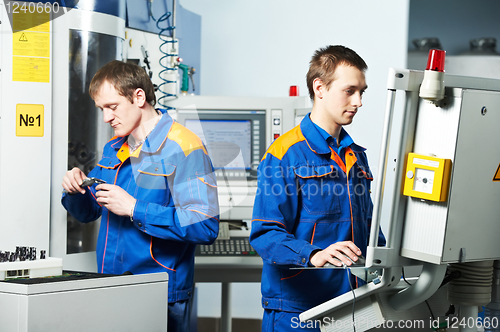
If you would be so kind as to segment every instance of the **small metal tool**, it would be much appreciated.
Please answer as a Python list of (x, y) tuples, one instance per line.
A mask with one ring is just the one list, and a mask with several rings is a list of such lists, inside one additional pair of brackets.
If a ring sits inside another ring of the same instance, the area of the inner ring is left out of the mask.
[(85, 188), (83, 187), (91, 186), (96, 183), (98, 184), (102, 184), (107, 182), (103, 180), (97, 178), (91, 177), (92, 178), (87, 178), (83, 180), (82, 185), (81, 183), (80, 187)]

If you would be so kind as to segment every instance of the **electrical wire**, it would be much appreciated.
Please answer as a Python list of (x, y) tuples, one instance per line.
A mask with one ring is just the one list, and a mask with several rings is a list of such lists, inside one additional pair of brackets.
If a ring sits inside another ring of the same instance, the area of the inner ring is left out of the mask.
[(347, 276), (349, 283), (353, 296), (352, 316), (353, 327), (353, 331), (356, 332), (355, 319), (355, 306), (356, 298), (353, 286), (352, 286), (350, 274), (352, 274), (349, 268), (346, 269), (347, 272)]

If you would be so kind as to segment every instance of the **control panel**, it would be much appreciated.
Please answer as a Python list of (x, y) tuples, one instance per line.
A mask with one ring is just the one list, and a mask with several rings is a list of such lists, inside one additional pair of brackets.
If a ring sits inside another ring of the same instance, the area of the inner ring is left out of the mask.
[(283, 134), (282, 123), (282, 115), (283, 111), (280, 109), (273, 109), (271, 110), (272, 124), (272, 138), (273, 142), (275, 140)]

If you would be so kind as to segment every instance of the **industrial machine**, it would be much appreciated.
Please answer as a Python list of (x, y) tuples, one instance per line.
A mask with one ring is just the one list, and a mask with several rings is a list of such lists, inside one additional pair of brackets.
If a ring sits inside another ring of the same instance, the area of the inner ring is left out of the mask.
[[(500, 256), (500, 244), (496, 238), (500, 230), (499, 218), (500, 180), (500, 150), (493, 146), (500, 141), (500, 133), (497, 128), (500, 121), (500, 80), (450, 75), (444, 73), (444, 54), (440, 54), (437, 65), (428, 66), (426, 71), (389, 69), (387, 89), (388, 93), (383, 138), (374, 204), (374, 212), (365, 267), (351, 269), (351, 273), (368, 281), (367, 284), (300, 314), (301, 322), (319, 322), (323, 331), (366, 331), (375, 327), (402, 328), (457, 328), (461, 331), (476, 331), (484, 326), (498, 328), (498, 260)], [(382, 218), (388, 218), (387, 247), (377, 247), (377, 232)], [(398, 147), (396, 168), (388, 167), (388, 152), (391, 146), (391, 137)], [(384, 182), (389, 177), (394, 177), (394, 191), (392, 197), (384, 197)], [(390, 214), (384, 217), (381, 210), (383, 200), (390, 200)], [(477, 320), (479, 306), (486, 306), (487, 313), (482, 321)], [(416, 265), (420, 268), (414, 278), (405, 278)], [(402, 108), (397, 110), (397, 94), (403, 98)], [(399, 111), (401, 123), (392, 123)], [(454, 315), (449, 311), (450, 303), (457, 308)], [(421, 322), (421, 326), (410, 326), (412, 322)], [(400, 326), (397, 322), (402, 322), (410, 325)]]

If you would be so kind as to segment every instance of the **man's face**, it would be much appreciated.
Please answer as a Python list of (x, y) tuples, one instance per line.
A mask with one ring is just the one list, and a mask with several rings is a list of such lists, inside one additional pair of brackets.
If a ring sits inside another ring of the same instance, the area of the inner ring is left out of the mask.
[(133, 130), (139, 126), (141, 118), (141, 110), (137, 105), (134, 97), (134, 103), (132, 103), (125, 97), (119, 94), (113, 86), (109, 82), (105, 81), (101, 86), (95, 100), (95, 105), (102, 110), (104, 122), (110, 124), (114, 131), (115, 136), (122, 137), (131, 134)]
[(367, 87), (364, 73), (355, 67), (341, 64), (335, 69), (335, 78), (328, 88), (323, 87), (321, 94), (322, 98), (321, 105), (323, 117), (326, 121), (332, 121), (334, 125), (341, 126), (347, 125), (351, 123), (359, 107), (362, 107), (362, 96)]

